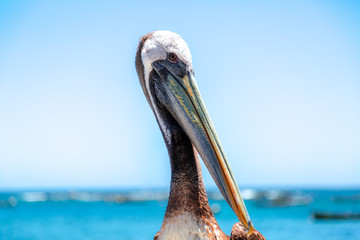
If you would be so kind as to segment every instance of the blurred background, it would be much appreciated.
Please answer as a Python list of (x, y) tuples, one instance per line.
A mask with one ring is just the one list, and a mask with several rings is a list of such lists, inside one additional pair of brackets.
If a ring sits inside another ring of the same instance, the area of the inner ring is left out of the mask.
[[(157, 124), (140, 86), (134, 65), (136, 49), (140, 36), (155, 30), (169, 30), (179, 33), (188, 44), (191, 51), (198, 86), (246, 202), (255, 226), (268, 239), (360, 239), (360, 107), (360, 1), (322, 1), (208, 1), (204, 2), (134, 1), (130, 2), (108, 1), (0, 1), (0, 239), (151, 239), (160, 228), (166, 205), (167, 193), (170, 181), (170, 167), (167, 152)], [(229, 234), (236, 218), (219, 194), (211, 177), (203, 165), (204, 179), (214, 212), (223, 230)]]

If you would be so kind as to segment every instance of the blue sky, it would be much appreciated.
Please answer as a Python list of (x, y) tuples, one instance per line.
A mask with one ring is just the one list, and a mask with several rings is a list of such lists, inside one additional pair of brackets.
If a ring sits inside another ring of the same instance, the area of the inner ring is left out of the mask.
[[(191, 1), (133, 1), (129, 3), (113, 1), (0, 1), (0, 189), (32, 188), (123, 187), (168, 187), (170, 179), (170, 169), (166, 149), (154, 117), (143, 95), (134, 66), (134, 57), (139, 37), (153, 30), (170, 30), (178, 33), (187, 41), (193, 56), (193, 63), (199, 88), (221, 141), (239, 186), (354, 186), (360, 183), (360, 1), (240, 1), (195, 3)], [(216, 186), (203, 166), (206, 186)]]

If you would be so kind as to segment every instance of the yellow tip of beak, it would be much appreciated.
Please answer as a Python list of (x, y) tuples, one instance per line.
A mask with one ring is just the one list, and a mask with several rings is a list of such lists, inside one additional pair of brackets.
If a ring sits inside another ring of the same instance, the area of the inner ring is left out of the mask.
[(249, 226), (249, 228), (247, 230), (247, 236), (249, 236), (253, 233), (254, 229), (252, 224), (250, 221)]

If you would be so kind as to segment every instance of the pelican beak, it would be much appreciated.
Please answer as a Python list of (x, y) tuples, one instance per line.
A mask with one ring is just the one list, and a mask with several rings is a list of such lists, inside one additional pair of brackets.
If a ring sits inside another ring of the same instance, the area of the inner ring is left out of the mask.
[(159, 84), (156, 88), (156, 94), (158, 99), (167, 109), (177, 121), (184, 130), (196, 148), (222, 194), (250, 235), (253, 231), (253, 227), (245, 205), (220, 143), (197, 87), (193, 73), (184, 66), (181, 62), (177, 65), (171, 64), (163, 59), (153, 62), (152, 66), (161, 80)]

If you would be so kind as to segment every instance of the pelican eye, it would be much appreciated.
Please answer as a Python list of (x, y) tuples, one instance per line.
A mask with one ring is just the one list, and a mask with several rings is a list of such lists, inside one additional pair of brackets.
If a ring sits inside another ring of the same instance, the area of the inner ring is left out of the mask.
[(174, 53), (169, 53), (168, 58), (169, 61), (173, 63), (177, 62), (178, 58), (176, 54)]

